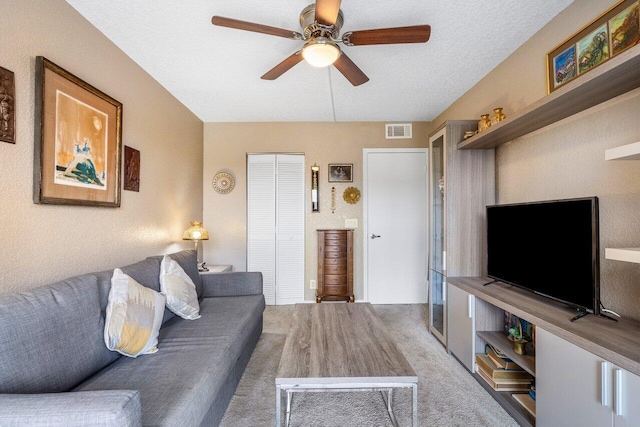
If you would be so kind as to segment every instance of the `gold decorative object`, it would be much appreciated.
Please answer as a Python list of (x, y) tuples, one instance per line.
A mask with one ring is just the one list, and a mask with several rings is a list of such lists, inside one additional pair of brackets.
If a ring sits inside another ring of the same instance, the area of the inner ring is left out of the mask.
[(224, 172), (219, 172), (213, 177), (212, 185), (215, 191), (221, 194), (226, 194), (230, 193), (233, 189), (235, 185), (235, 180), (231, 174)]
[(463, 139), (465, 139), (465, 140), (473, 136), (478, 132), (476, 131), (466, 131), (464, 134)]
[(498, 123), (506, 118), (506, 116), (502, 111), (502, 107), (497, 107), (499, 108), (494, 108), (494, 114), (491, 119), (491, 125), (494, 125)]
[(491, 121), (489, 118), (489, 114), (481, 114), (481, 119), (478, 123), (478, 132), (482, 132), (491, 126)]
[(343, 194), (343, 198), (347, 203), (352, 204), (356, 204), (359, 200), (361, 195), (359, 190), (357, 188), (353, 187), (350, 187), (346, 188)]

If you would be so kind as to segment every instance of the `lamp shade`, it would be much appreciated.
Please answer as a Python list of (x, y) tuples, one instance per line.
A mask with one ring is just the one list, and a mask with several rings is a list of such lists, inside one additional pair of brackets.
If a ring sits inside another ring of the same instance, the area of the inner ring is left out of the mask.
[(328, 39), (323, 37), (319, 37), (306, 43), (302, 50), (302, 57), (311, 65), (317, 67), (325, 67), (334, 63), (339, 57), (341, 53), (339, 48), (332, 42)]
[(190, 221), (191, 226), (183, 232), (183, 240), (196, 240), (194, 241), (203, 240), (209, 240), (209, 235), (207, 230), (202, 227), (202, 222), (196, 221)]

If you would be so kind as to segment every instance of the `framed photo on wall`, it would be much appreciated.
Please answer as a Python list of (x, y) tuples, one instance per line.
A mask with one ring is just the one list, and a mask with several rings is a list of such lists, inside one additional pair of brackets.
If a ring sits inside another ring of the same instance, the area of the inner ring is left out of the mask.
[(35, 115), (36, 119), (34, 169), (34, 203), (115, 207), (120, 207), (122, 108), (121, 103), (43, 57), (37, 56), (36, 61), (36, 90)]
[(352, 168), (353, 170), (353, 164), (329, 164), (328, 167), (329, 171), (328, 176), (328, 182), (353, 182)]
[(547, 54), (547, 72), (548, 94), (562, 86), (635, 45), (640, 43), (640, 0), (622, 0)]

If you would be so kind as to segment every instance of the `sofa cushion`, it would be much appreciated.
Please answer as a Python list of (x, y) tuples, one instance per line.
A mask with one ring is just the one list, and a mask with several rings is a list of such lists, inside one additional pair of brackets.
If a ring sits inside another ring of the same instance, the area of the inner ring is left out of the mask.
[(158, 352), (157, 339), (161, 324), (165, 307), (165, 298), (162, 294), (140, 284), (129, 276), (123, 273), (120, 269), (116, 268), (113, 274), (112, 281), (106, 313), (106, 324), (104, 334), (104, 338), (107, 348), (127, 356), (136, 357), (142, 354), (150, 354)]
[(235, 362), (239, 358), (255, 327), (261, 320), (264, 307), (264, 299), (262, 295), (238, 297), (204, 298), (200, 304), (202, 318), (194, 322), (175, 317), (164, 325), (160, 332), (159, 341), (160, 351), (153, 355), (137, 359), (123, 358), (99, 372), (79, 386), (76, 391), (129, 389), (141, 391), (144, 425), (199, 425), (210, 407)]
[(89, 376), (120, 357), (117, 353), (110, 352), (105, 346), (103, 338), (104, 324), (99, 297), (97, 277), (91, 274), (76, 277), (21, 293), (0, 297), (0, 393), (39, 393), (67, 391)]

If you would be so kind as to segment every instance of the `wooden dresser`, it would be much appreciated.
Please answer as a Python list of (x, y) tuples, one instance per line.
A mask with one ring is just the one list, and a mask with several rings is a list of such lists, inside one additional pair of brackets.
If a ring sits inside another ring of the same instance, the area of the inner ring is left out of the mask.
[(318, 304), (322, 301), (345, 301), (354, 302), (353, 285), (353, 230), (318, 230), (318, 287), (316, 301)]

